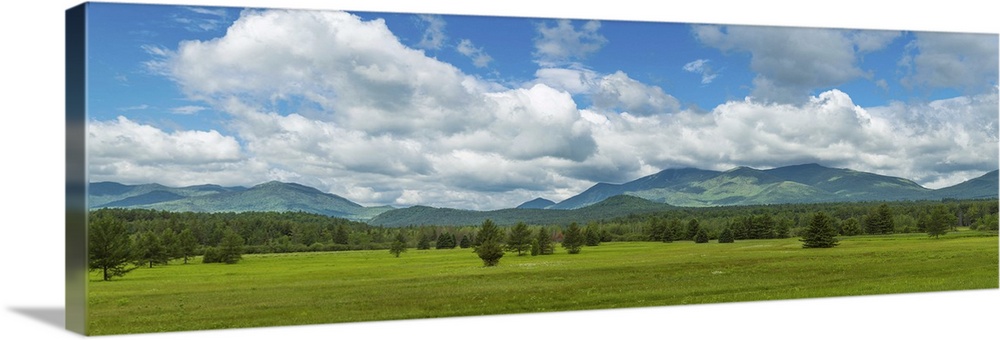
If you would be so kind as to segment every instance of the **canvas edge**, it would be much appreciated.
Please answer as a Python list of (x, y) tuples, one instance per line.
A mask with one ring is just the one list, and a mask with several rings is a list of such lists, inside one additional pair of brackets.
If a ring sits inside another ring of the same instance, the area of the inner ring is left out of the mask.
[(87, 261), (86, 186), (87, 180), (86, 165), (86, 18), (88, 3), (84, 3), (66, 10), (65, 15), (65, 81), (65, 111), (66, 116), (65, 147), (66, 169), (65, 176), (65, 294), (65, 328), (70, 331), (86, 335), (86, 295)]

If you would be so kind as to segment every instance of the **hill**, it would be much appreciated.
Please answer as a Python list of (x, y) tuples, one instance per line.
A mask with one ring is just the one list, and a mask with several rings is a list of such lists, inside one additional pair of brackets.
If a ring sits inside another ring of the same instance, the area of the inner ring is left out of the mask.
[(322, 192), (314, 188), (298, 184), (273, 181), (248, 188), (238, 187), (228, 188), (215, 185), (203, 185), (180, 188), (172, 188), (156, 184), (150, 184), (131, 186), (110, 182), (92, 183), (89, 198), (91, 208), (113, 207), (149, 209), (182, 212), (194, 212), (299, 211), (356, 220), (366, 220), (393, 208), (388, 206), (378, 207), (365, 207), (337, 195)]
[(614, 195), (631, 195), (653, 201), (679, 206), (695, 207), (729, 205), (879, 201), (922, 200), (927, 199), (954, 198), (959, 199), (997, 197), (997, 171), (991, 172), (979, 178), (948, 188), (933, 190), (925, 188), (908, 179), (846, 169), (829, 168), (816, 164), (804, 164), (764, 170), (759, 170), (747, 167), (738, 167), (723, 172), (695, 169), (670, 169), (623, 184), (598, 183), (581, 193), (556, 204), (547, 209), (575, 209), (599, 202)]

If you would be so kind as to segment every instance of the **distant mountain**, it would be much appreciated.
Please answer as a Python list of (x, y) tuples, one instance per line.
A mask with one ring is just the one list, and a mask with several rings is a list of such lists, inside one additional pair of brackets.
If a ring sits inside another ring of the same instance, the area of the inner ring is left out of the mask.
[(224, 187), (216, 185), (202, 185), (183, 187), (169, 187), (155, 183), (151, 184), (129, 185), (113, 182), (95, 182), (88, 185), (88, 204), (91, 208), (110, 207), (125, 207), (163, 202), (190, 197), (209, 195), (225, 192), (233, 192), (246, 190), (246, 187)]
[(927, 189), (907, 179), (845, 169), (828, 168), (817, 164), (804, 164), (764, 170), (759, 170), (747, 167), (739, 167), (723, 172), (695, 169), (670, 169), (623, 184), (599, 183), (579, 194), (549, 207), (548, 209), (576, 209), (600, 202), (615, 195), (629, 195), (676, 206), (704, 206), (835, 202), (916, 200), (948, 198), (976, 198), (997, 197), (997, 172), (992, 172), (977, 179), (948, 188), (936, 190)]
[(972, 179), (953, 186), (939, 189), (934, 191), (932, 197), (939, 199), (953, 198), (957, 199), (970, 198), (974, 199), (979, 198), (989, 198), (998, 197), (998, 188), (1000, 188), (1000, 171), (995, 170), (977, 178)]
[(524, 209), (514, 208), (490, 211), (480, 211), (416, 206), (388, 211), (377, 216), (367, 223), (377, 226), (396, 227), (415, 225), (458, 226), (468, 226), (479, 225), (486, 219), (490, 219), (499, 225), (513, 225), (519, 222), (537, 225), (563, 225), (573, 222), (586, 223), (586, 221), (617, 218), (635, 214), (641, 214), (662, 211), (676, 208), (669, 205), (650, 201), (632, 196), (621, 195), (608, 198), (596, 204), (573, 210), (551, 209)]
[(356, 220), (367, 220), (393, 207), (365, 207), (337, 195), (322, 192), (316, 189), (298, 184), (273, 181), (248, 188), (238, 187), (227, 188), (215, 185), (203, 185), (180, 188), (171, 188), (156, 184), (130, 186), (108, 182), (91, 184), (90, 196), (91, 208), (112, 207), (120, 207), (178, 211), (203, 212), (286, 211), (300, 211)]
[(550, 207), (556, 203), (548, 199), (540, 198), (535, 198), (535, 199), (525, 202), (515, 208), (520, 209), (544, 209)]

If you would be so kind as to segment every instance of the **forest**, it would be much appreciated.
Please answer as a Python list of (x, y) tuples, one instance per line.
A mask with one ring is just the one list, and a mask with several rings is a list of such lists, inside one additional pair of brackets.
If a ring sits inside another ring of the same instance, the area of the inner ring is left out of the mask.
[[(128, 235), (130, 247), (138, 249), (131, 256), (150, 266), (166, 263), (170, 260), (214, 253), (228, 245), (243, 254), (390, 249), (394, 241), (401, 239), (405, 247), (418, 249), (468, 247), (474, 245), (479, 224), (460, 227), (425, 225), (394, 228), (370, 225), (362, 222), (302, 212), (262, 212), (216, 213), (173, 212), (139, 209), (105, 208), (92, 211), (89, 217), (92, 233), (108, 224), (120, 225), (118, 233)], [(597, 242), (694, 240), (700, 231), (709, 240), (717, 240), (727, 229), (735, 240), (801, 237), (814, 214), (821, 212), (829, 216), (832, 224), (840, 237), (867, 234), (928, 233), (928, 226), (941, 219), (950, 231), (963, 226), (975, 230), (996, 231), (998, 227), (998, 201), (994, 199), (897, 202), (827, 203), (666, 209), (662, 211), (614, 218), (577, 221), (561, 224), (527, 226), (533, 234), (544, 228), (549, 233), (553, 242), (562, 242), (565, 230), (572, 224), (579, 223), (592, 244)], [(499, 225), (505, 236), (512, 225)]]

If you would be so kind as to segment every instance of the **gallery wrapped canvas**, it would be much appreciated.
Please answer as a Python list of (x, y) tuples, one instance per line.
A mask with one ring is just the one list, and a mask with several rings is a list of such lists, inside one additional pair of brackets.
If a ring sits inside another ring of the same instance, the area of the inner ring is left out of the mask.
[(994, 33), (804, 27), (363, 11), (97, 3), (85, 3), (66, 11), (67, 237), (67, 329), (89, 335), (104, 335), (630, 308), (987, 289), (998, 289), (998, 36)]

